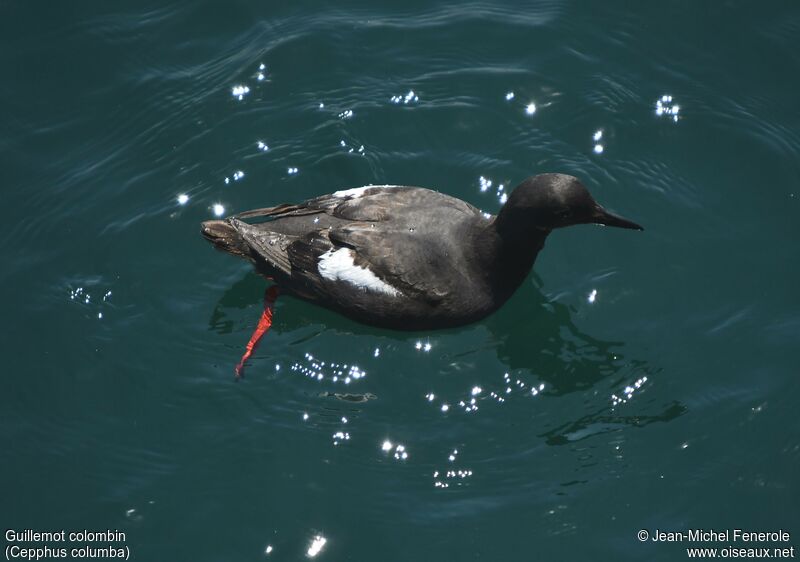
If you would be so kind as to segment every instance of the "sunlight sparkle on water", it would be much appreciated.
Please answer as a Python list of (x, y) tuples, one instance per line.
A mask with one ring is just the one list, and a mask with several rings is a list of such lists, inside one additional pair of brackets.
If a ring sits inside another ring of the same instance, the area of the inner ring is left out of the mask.
[(249, 94), (250, 90), (249, 86), (243, 85), (237, 85), (232, 88), (232, 95), (242, 101), (245, 95)]
[(382, 451), (386, 453), (391, 453), (394, 449), (393, 456), (396, 460), (404, 460), (408, 459), (408, 453), (405, 446), (402, 444), (393, 444), (389, 439), (384, 440), (381, 446)]
[(604, 146), (599, 142), (603, 137), (603, 133), (602, 129), (598, 129), (593, 135), (593, 141), (596, 143), (593, 147), (593, 152), (596, 154), (602, 154), (604, 151)]
[(296, 167), (290, 167), (288, 168), (287, 169), (287, 173), (290, 175), (294, 175), (298, 173), (299, 171), (300, 170)]
[(590, 293), (587, 298), (588, 303), (594, 303), (596, 299), (597, 295), (597, 290), (593, 289)]
[(401, 104), (401, 103), (406, 105), (412, 102), (418, 102), (419, 98), (414, 90), (410, 90), (405, 96), (401, 95), (396, 95), (391, 97), (390, 101), (395, 104)]
[(465, 414), (473, 415), (480, 410), (482, 404), (489, 407), (491, 403), (502, 404), (508, 400), (523, 399), (529, 399), (542, 393), (545, 389), (545, 383), (533, 382), (529, 383), (519, 378), (512, 379), (510, 373), (503, 373), (502, 378), (502, 383), (499, 387), (494, 384), (478, 385), (473, 385), (464, 389), (459, 397), (445, 395), (437, 397), (432, 391), (423, 396), (430, 403), (437, 402), (435, 406), (443, 413), (450, 415), (458, 415), (460, 409)]
[(269, 150), (269, 148), (267, 144), (262, 141), (258, 140), (260, 141), (257, 141), (257, 145), (258, 149), (265, 152)]
[(273, 550), (273, 549), (272, 545), (267, 545), (264, 552), (265, 552), (266, 555), (270, 555)]
[(531, 115), (535, 114), (537, 109), (535, 103), (531, 102), (526, 106), (525, 111), (527, 115)]
[(335, 433), (334, 433), (332, 437), (333, 437), (333, 441), (334, 445), (338, 445), (340, 442), (350, 440), (350, 434), (347, 432), (339, 431)]
[(220, 217), (224, 215), (225, 213), (225, 208), (222, 204), (218, 203), (215, 203), (212, 207), (212, 211), (215, 216)]
[(544, 390), (545, 386), (543, 383), (538, 386), (538, 388), (534, 386), (531, 387), (531, 394), (535, 396), (536, 395), (537, 395)]
[(344, 119), (348, 119), (352, 118), (354, 114), (352, 110), (348, 109), (338, 114), (339, 118)]
[(367, 373), (361, 369), (356, 365), (340, 364), (335, 362), (330, 362), (320, 361), (310, 354), (306, 352), (305, 357), (307, 365), (296, 362), (289, 368), (294, 372), (299, 372), (313, 380), (322, 381), (327, 379), (334, 383), (342, 383), (348, 385), (352, 382), (357, 381), (367, 376)]
[[(343, 139), (339, 142), (340, 146), (348, 151), (348, 153), (353, 153), (357, 151), (354, 147), (348, 147), (347, 143)], [(363, 144), (362, 143), (357, 150), (359, 154), (364, 155), (365, 153), (365, 148)]]
[(516, 94), (512, 91), (510, 91), (505, 94), (505, 100), (508, 101), (514, 99), (515, 95)]
[[(93, 300), (91, 295), (88, 289), (81, 286), (74, 289), (69, 289), (69, 296), (70, 300), (85, 306), (91, 307), (94, 311), (90, 313), (99, 320), (102, 320), (105, 316), (101, 309), (112, 294), (112, 290), (108, 290), (104, 293), (102, 299)], [(94, 287), (100, 291), (100, 287)]]
[(672, 103), (674, 98), (670, 95), (666, 94), (661, 96), (656, 102), (655, 107), (655, 114), (660, 117), (671, 118), (673, 122), (678, 122), (678, 115), (680, 111), (680, 106)]
[(624, 388), (623, 392), (624, 398), (620, 397), (615, 394), (611, 394), (612, 407), (619, 405), (619, 404), (628, 402), (633, 396), (644, 384), (648, 380), (647, 376), (643, 376), (635, 381), (633, 385), (629, 385)]
[[(470, 469), (460, 469), (458, 470), (449, 470), (444, 473), (444, 479), (457, 479), (461, 480), (473, 476), (473, 471)], [(438, 470), (433, 473), (434, 480), (434, 486), (440, 488), (447, 488), (451, 485), (447, 482), (444, 482), (440, 480), (435, 480), (440, 477), (440, 472)], [(457, 482), (457, 485), (462, 485), (462, 482)]]
[(189, 200), (189, 196), (187, 194), (183, 193), (177, 196), (177, 201), (179, 205), (183, 205), (187, 204)]
[[(490, 179), (484, 176), (480, 176), (478, 180), (480, 192), (485, 193), (495, 186), (495, 193), (501, 206), (506, 203), (508, 199), (508, 194), (504, 192), (505, 186), (503, 183), (496, 184)], [(485, 215), (488, 219), (491, 216), (485, 213)]]
[(307, 556), (311, 558), (316, 557), (321, 551), (326, 544), (327, 540), (324, 536), (320, 535), (316, 535), (313, 539), (307, 551)]

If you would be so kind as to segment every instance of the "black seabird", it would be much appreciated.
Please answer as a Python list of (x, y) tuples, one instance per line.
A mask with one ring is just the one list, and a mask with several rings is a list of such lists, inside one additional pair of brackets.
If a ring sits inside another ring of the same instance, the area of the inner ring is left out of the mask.
[[(219, 249), (251, 261), (258, 272), (276, 283), (266, 297), (265, 313), (237, 370), (237, 375), (260, 337), (269, 327), (274, 299), (279, 291), (329, 308), (360, 322), (384, 328), (407, 330), (426, 330), (458, 326), (480, 320), (500, 308), (526, 278), (552, 229), (589, 223), (639, 230), (644, 228), (601, 207), (577, 178), (562, 174), (543, 174), (528, 178), (515, 188), (496, 217), (458, 199), (426, 188), (403, 186), (368, 186), (339, 191), (300, 203), (247, 211), (225, 219), (202, 222), (202, 234)], [(261, 216), (270, 220), (253, 225), (243, 221)]]

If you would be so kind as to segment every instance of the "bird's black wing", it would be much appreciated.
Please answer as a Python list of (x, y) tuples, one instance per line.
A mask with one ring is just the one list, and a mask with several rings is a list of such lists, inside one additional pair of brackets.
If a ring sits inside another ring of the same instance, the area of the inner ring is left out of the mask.
[[(453, 242), (454, 232), (461, 220), (474, 220), (479, 211), (465, 202), (427, 189), (403, 186), (370, 186), (323, 196), (295, 205), (284, 205), (250, 211), (236, 216), (240, 218), (266, 217), (272, 220), (254, 226), (233, 218), (232, 223), (247, 241), (268, 264), (296, 281), (311, 283), (318, 278), (319, 259), (326, 252), (344, 247), (352, 249), (354, 263), (369, 270), (382, 280), (408, 295), (435, 303), (447, 297), (457, 286), (464, 286), (466, 273), (458, 253), (462, 244)], [(310, 228), (308, 214), (321, 216), (319, 228)], [(303, 231), (294, 229), (299, 220), (303, 222)]]
[(467, 285), (464, 251), (468, 241), (458, 240), (458, 231), (465, 221), (478, 220), (480, 213), (476, 208), (462, 201), (437, 192), (421, 188), (403, 187), (370, 191), (359, 197), (341, 203), (334, 208), (332, 215), (352, 221), (329, 230), (328, 236), (335, 246), (353, 248), (355, 264), (366, 267), (381, 279), (405, 293), (414, 295), (432, 303), (440, 302), (458, 288)]

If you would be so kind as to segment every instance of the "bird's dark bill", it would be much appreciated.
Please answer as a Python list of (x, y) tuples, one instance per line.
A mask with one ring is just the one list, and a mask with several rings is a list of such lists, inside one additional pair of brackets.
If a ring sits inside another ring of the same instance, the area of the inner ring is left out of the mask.
[(618, 215), (613, 214), (598, 206), (594, 214), (592, 222), (602, 225), (636, 230), (644, 231), (643, 227), (636, 223)]

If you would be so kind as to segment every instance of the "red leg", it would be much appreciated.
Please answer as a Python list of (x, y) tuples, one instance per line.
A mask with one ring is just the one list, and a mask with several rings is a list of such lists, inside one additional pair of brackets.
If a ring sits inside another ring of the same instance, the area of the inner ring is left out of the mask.
[(251, 337), (246, 347), (246, 349), (241, 359), (235, 368), (236, 379), (238, 379), (244, 376), (244, 367), (245, 363), (251, 356), (260, 340), (270, 328), (272, 323), (273, 310), (274, 304), (278, 296), (279, 292), (277, 284), (266, 289), (264, 301), (264, 309), (258, 324)]

